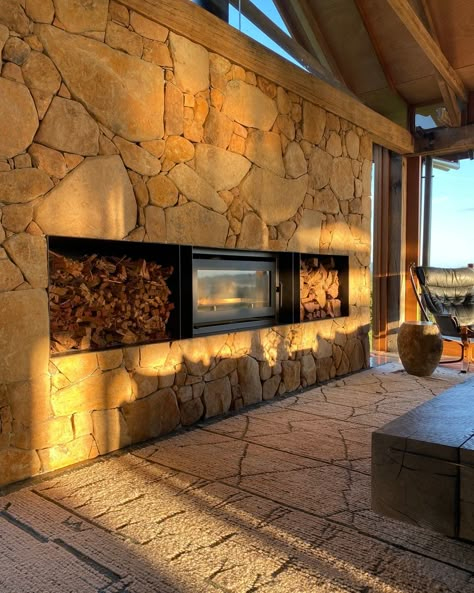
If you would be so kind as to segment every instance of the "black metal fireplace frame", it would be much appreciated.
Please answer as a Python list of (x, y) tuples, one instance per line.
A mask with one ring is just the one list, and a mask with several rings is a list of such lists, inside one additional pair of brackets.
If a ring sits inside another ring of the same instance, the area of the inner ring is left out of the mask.
[[(169, 337), (161, 341), (169, 341), (192, 338), (194, 336), (233, 332), (282, 325), (309, 323), (316, 323), (320, 320), (300, 321), (300, 271), (301, 259), (308, 256), (327, 257), (327, 254), (311, 254), (292, 252), (255, 251), (239, 249), (217, 249), (186, 245), (109, 240), (86, 238), (49, 236), (48, 247), (69, 256), (79, 256), (89, 252), (94, 252), (104, 255), (126, 255), (154, 260), (164, 265), (171, 265), (175, 270), (168, 283), (172, 293), (172, 298), (175, 308), (171, 313), (167, 328)], [(253, 310), (251, 315), (236, 319), (214, 318), (196, 320), (194, 308), (195, 280), (195, 263), (204, 259), (211, 261), (223, 261), (227, 266), (231, 265), (241, 266), (246, 263), (262, 265), (264, 269), (269, 269), (271, 276), (271, 307)], [(344, 255), (333, 255), (339, 273), (341, 306), (341, 317), (349, 316), (349, 257)], [(143, 345), (143, 343), (121, 344), (110, 348), (120, 348)], [(86, 352), (88, 350), (69, 350), (68, 353)]]

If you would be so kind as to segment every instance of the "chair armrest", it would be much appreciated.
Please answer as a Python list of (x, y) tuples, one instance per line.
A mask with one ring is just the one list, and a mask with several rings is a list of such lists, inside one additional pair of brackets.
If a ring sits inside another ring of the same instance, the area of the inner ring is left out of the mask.
[(457, 317), (451, 315), (445, 314), (436, 314), (435, 318), (440, 330), (441, 334), (455, 337), (460, 335), (461, 331), (461, 326)]

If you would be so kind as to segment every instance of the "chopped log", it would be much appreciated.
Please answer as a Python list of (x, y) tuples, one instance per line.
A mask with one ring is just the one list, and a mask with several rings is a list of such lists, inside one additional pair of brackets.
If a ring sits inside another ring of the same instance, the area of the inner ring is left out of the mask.
[(169, 338), (166, 327), (174, 305), (170, 300), (171, 292), (166, 282), (173, 273), (173, 268), (148, 260), (94, 254), (73, 258), (50, 251), (50, 285), (49, 289), (51, 344), (52, 352), (62, 352), (68, 350), (96, 349), (110, 346), (157, 341)]
[(300, 270), (300, 317), (301, 321), (309, 321), (311, 320), (337, 317), (341, 316), (341, 302), (338, 298), (339, 294), (339, 277), (334, 258), (329, 256), (327, 257), (302, 256)]

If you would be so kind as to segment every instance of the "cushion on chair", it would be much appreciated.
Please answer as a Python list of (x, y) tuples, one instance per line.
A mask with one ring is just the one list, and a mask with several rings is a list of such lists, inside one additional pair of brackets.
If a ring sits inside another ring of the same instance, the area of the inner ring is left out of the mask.
[(441, 315), (455, 316), (461, 325), (468, 326), (474, 326), (474, 270), (470, 268), (451, 268), (417, 267), (416, 271), (423, 293), (427, 307), (434, 316)]

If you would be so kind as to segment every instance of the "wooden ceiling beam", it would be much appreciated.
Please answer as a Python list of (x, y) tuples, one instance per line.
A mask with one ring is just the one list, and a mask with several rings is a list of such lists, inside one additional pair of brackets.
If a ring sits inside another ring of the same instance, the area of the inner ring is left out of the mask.
[(474, 150), (474, 124), (453, 128), (435, 128), (427, 130), (423, 130), (422, 134), (415, 138), (415, 149), (413, 154), (417, 156), (442, 156), (452, 154), (465, 153)]
[(457, 100), (455, 94), (452, 90), (442, 78), (438, 74), (437, 81), (449, 119), (451, 127), (457, 127), (461, 126), (462, 120), (462, 113)]
[(367, 33), (373, 48), (386, 79), (388, 85), (391, 90), (400, 97), (401, 96), (396, 87), (389, 67), (383, 55), (377, 39), (377, 37), (372, 27), (365, 9), (361, 0), (354, 0), (355, 4)]
[(286, 89), (336, 115), (345, 119), (367, 131), (375, 142), (397, 153), (404, 154), (413, 152), (414, 140), (409, 131), (371, 109), (345, 91), (313, 76), (263, 46), (188, 0), (116, 0), (122, 5), (144, 16), (153, 20), (175, 32), (249, 70), (272, 81)]
[[(449, 117), (449, 122), (453, 128), (461, 125), (462, 119), (462, 113), (457, 100), (455, 93), (442, 77), (437, 72), (437, 83), (440, 90), (447, 113)], [(433, 18), (427, 0), (421, 0), (422, 8), (428, 24), (428, 29), (438, 46), (440, 46), (439, 38)]]
[(437, 71), (445, 81), (453, 90), (459, 98), (466, 102), (467, 99), (467, 92), (461, 79), (445, 57), (439, 46), (430, 34), (416, 13), (411, 6), (408, 0), (387, 0), (387, 3), (391, 6), (395, 13), (410, 33), (421, 49)]

